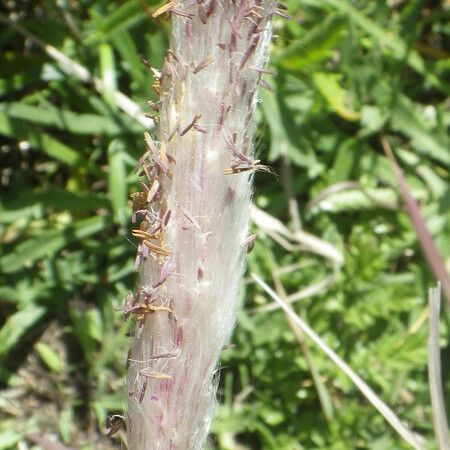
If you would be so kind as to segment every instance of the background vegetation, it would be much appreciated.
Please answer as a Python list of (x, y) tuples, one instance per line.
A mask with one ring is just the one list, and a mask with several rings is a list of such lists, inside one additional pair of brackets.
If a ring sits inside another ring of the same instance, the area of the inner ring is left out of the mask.
[[(279, 175), (256, 174), (255, 204), (296, 231), (302, 229), (331, 243), (344, 257), (343, 265), (306, 245), (272, 240), (270, 230), (257, 230), (260, 236), (249, 258), (249, 269), (283, 294), (301, 297), (294, 305), (300, 316), (379, 393), (401, 418), (427, 440), (426, 448), (435, 448), (426, 367), (427, 289), (434, 284), (399, 196), (395, 178), (380, 144), (380, 135), (387, 136), (445, 262), (450, 265), (450, 158), (448, 130), (450, 125), (450, 5), (448, 1), (392, 0), (287, 0), (291, 21), (276, 18), (271, 67), (278, 75), (266, 78), (273, 90), (263, 90), (257, 130), (257, 146), (262, 159)], [(118, 308), (136, 280), (133, 264), (135, 245), (130, 235), (128, 194), (138, 188), (133, 168), (144, 147), (141, 126), (116, 107), (113, 94), (116, 87), (148, 111), (145, 101), (154, 99), (151, 76), (140, 60), (143, 56), (160, 68), (168, 40), (168, 20), (150, 20), (147, 9), (158, 6), (153, 1), (69, 0), (7, 1), (1, 3), (2, 19), (7, 16), (105, 81), (100, 95), (91, 85), (66, 74), (33, 40), (3, 23), (0, 29), (0, 386), (0, 449), (23, 448), (27, 436), (47, 448), (39, 436), (50, 435), (66, 445), (79, 449), (120, 448), (124, 432), (106, 438), (104, 424), (109, 414), (123, 412), (125, 401), (124, 374), (128, 341)], [(350, 382), (312, 343), (299, 345), (281, 312), (262, 308), (271, 301), (249, 278), (243, 290), (243, 305), (230, 348), (224, 351), (221, 373), (220, 398), (210, 449), (392, 449), (409, 448)], [(448, 308), (444, 307), (441, 328), (442, 361), (450, 359)], [(450, 367), (444, 365), (444, 391), (450, 405)]]

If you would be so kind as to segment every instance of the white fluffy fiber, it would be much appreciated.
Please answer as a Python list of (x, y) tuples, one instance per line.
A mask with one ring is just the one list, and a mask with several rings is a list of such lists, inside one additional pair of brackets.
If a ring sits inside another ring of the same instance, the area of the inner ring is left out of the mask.
[[(216, 382), (216, 368), (221, 351), (234, 326), (238, 285), (244, 269), (245, 243), (248, 233), (252, 164), (252, 117), (257, 101), (258, 84), (266, 58), (273, 4), (265, 0), (210, 0), (203, 2), (186, 1), (173, 7), (172, 18), (171, 50), (162, 69), (160, 122), (155, 144), (169, 168), (166, 172), (157, 169), (160, 190), (147, 208), (153, 216), (161, 216), (170, 210), (170, 216), (159, 242), (171, 255), (166, 256), (150, 253), (140, 267), (141, 291), (151, 296), (152, 305), (162, 306), (174, 311), (160, 310), (146, 313), (142, 330), (138, 317), (136, 334), (130, 355), (128, 379), (128, 445), (130, 450), (174, 450), (201, 449), (208, 434), (215, 404)], [(237, 173), (225, 175), (223, 171), (230, 168)], [(159, 287), (153, 287), (166, 277)]]

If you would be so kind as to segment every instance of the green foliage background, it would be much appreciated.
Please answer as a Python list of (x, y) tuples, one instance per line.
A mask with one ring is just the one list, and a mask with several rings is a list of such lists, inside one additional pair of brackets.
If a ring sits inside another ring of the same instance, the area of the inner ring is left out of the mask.
[[(141, 61), (142, 56), (160, 68), (168, 39), (168, 20), (151, 21), (143, 5), (156, 8), (152, 1), (70, 0), (3, 1), (0, 10), (47, 44), (51, 44), (107, 83), (100, 96), (91, 86), (65, 74), (35, 43), (4, 23), (0, 29), (0, 386), (0, 450), (13, 448), (31, 432), (52, 433), (63, 443), (82, 449), (120, 448), (123, 431), (111, 438), (104, 437), (104, 423), (109, 414), (122, 412), (125, 404), (124, 373), (128, 343), (118, 307), (136, 279), (133, 264), (135, 245), (130, 235), (128, 194), (139, 186), (132, 169), (144, 148), (142, 127), (118, 109), (111, 96), (116, 87), (147, 110), (146, 101), (154, 98), (151, 77)], [(257, 146), (261, 157), (279, 176), (257, 174), (254, 201), (261, 208), (292, 226), (288, 208), (289, 189), (298, 201), (302, 228), (334, 245), (346, 258), (333, 283), (325, 290), (295, 303), (295, 310), (345, 359), (415, 431), (426, 438), (426, 448), (435, 448), (426, 367), (427, 289), (434, 284), (398, 195), (395, 179), (379, 143), (380, 134), (388, 136), (442, 256), (450, 267), (450, 106), (450, 6), (449, 1), (287, 0), (290, 21), (277, 18), (270, 66), (278, 75), (268, 79), (273, 91), (264, 90), (258, 118)], [(220, 398), (210, 449), (394, 449), (409, 448), (351, 383), (319, 350), (309, 343), (310, 365), (280, 312), (253, 312), (270, 300), (250, 282), (245, 284), (243, 305), (232, 341), (235, 346), (224, 351), (221, 373)], [(249, 270), (262, 276), (271, 285), (277, 272), (288, 295), (323, 280), (332, 269), (325, 258), (297, 247), (288, 251), (262, 232), (249, 259)], [(450, 403), (449, 316), (444, 306), (441, 334), (446, 400)], [(319, 375), (313, 380), (310, 367)]]

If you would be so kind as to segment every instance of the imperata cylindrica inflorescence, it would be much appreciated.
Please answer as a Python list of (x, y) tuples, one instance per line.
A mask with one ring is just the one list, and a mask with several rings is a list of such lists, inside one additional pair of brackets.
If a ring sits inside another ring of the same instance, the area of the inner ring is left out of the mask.
[(159, 100), (149, 105), (159, 113), (156, 135), (145, 133), (144, 139), (147, 149), (137, 165), (142, 178), (142, 191), (132, 194), (134, 235), (139, 241), (136, 263), (140, 276), (140, 285), (126, 300), (124, 315), (134, 317), (136, 324), (128, 364), (128, 445), (131, 450), (174, 450), (201, 449), (208, 433), (215, 403), (218, 358), (234, 326), (238, 285), (244, 268), (246, 249), (255, 240), (248, 233), (252, 173), (268, 169), (252, 153), (253, 115), (258, 99), (258, 89), (266, 73), (267, 51), (271, 36), (271, 18), (275, 14), (285, 15), (282, 5), (266, 0), (199, 0), (168, 3), (153, 14), (171, 13), (170, 49), (160, 70), (152, 69)]

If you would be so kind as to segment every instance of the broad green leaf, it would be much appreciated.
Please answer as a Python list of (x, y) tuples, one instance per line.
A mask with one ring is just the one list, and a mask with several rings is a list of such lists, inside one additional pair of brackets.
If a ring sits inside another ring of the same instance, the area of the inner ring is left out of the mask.
[(350, 138), (342, 143), (338, 148), (336, 153), (336, 157), (332, 168), (329, 172), (329, 178), (328, 182), (330, 185), (335, 183), (349, 179), (353, 169), (355, 161), (357, 157), (357, 140)]
[(312, 29), (297, 42), (293, 43), (274, 56), (273, 60), (275, 64), (280, 64), (283, 68), (293, 70), (299, 70), (329, 58), (332, 54), (334, 48), (341, 38), (346, 29), (346, 20), (342, 15), (336, 14), (330, 14), (327, 18)]
[(104, 229), (107, 224), (107, 219), (104, 217), (94, 217), (82, 220), (74, 223), (74, 224), (61, 229), (57, 229), (43, 230), (40, 234), (25, 241), (15, 247), (14, 251), (0, 258), (0, 269), (5, 273), (9, 273), (14, 272), (20, 269), (25, 265), (30, 264), (39, 259), (52, 256), (59, 250), (73, 242), (87, 237)]
[(74, 429), (75, 419), (74, 411), (72, 407), (70, 407), (65, 409), (60, 413), (59, 417), (58, 426), (59, 432), (62, 438), (63, 442), (70, 444), (72, 437), (72, 433)]
[(360, 113), (352, 110), (348, 107), (348, 101), (349, 101), (347, 92), (341, 87), (339, 83), (342, 77), (340, 74), (323, 73), (317, 72), (313, 74), (313, 80), (319, 91), (323, 96), (332, 110), (346, 120), (351, 121), (356, 121), (360, 119)]
[(305, 141), (300, 129), (294, 122), (292, 117), (292, 113), (288, 108), (278, 87), (275, 93), (266, 90), (261, 92), (263, 111), (270, 129), (271, 137), (271, 143), (269, 155), (269, 160), (274, 161), (285, 155), (289, 157), (296, 165), (306, 167), (314, 173), (318, 170), (318, 163), (313, 151)]
[[(26, 206), (20, 205), (16, 208), (8, 208), (9, 205), (5, 205), (0, 202), (0, 222), (5, 224), (14, 222), (20, 219), (28, 219), (31, 217), (36, 217), (34, 218), (42, 217), (43, 213), (43, 207), (41, 203), (36, 202), (36, 204)], [(25, 204), (29, 203), (29, 200), (25, 203)]]
[(417, 152), (423, 155), (429, 156), (449, 166), (450, 162), (450, 139), (445, 139), (427, 128), (424, 124), (424, 118), (419, 115), (414, 104), (404, 96), (400, 96), (393, 107), (391, 119), (393, 129), (401, 132), (411, 139), (411, 144)]
[(444, 83), (432, 72), (428, 70), (422, 58), (417, 51), (408, 48), (405, 42), (396, 34), (392, 31), (385, 29), (375, 22), (368, 18), (358, 10), (347, 0), (325, 0), (324, 3), (333, 6), (340, 12), (348, 14), (353, 21), (375, 39), (376, 45), (384, 46), (391, 50), (391, 54), (397, 59), (402, 61), (406, 58), (407, 64), (420, 74), (426, 77), (426, 79), (436, 87), (445, 93), (450, 94), (450, 86)]
[(0, 330), (0, 358), (6, 355), (13, 348), (18, 344), (23, 335), (43, 317), (46, 311), (42, 306), (30, 305), (11, 315), (6, 321)]
[(0, 450), (9, 450), (13, 448), (17, 448), (16, 446), (23, 438), (23, 436), (12, 430), (2, 430), (4, 431), (0, 431)]

